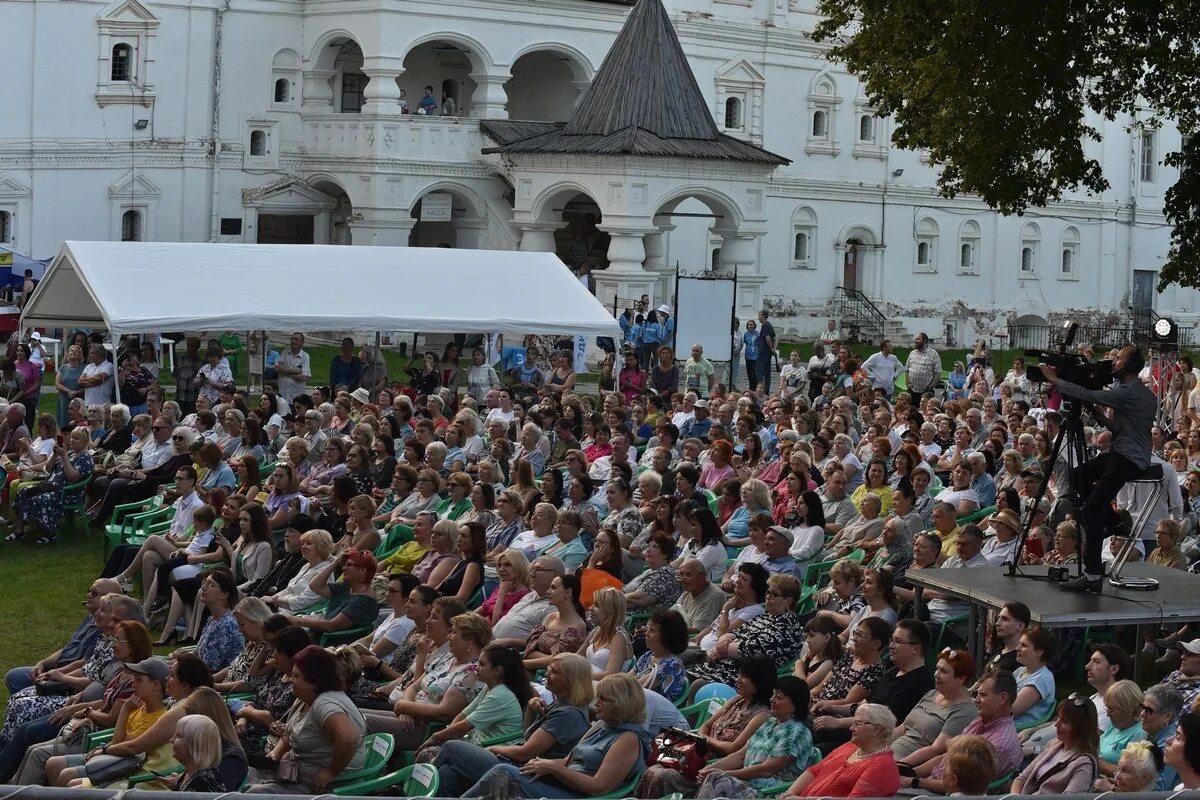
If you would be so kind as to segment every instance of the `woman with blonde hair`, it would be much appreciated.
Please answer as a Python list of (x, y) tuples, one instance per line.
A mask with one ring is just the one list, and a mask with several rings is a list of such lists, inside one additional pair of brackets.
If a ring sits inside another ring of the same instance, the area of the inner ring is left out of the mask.
[(590, 666), (584, 658), (575, 653), (560, 653), (553, 658), (546, 671), (545, 688), (553, 697), (553, 703), (535, 697), (527, 703), (524, 716), (525, 734), (520, 743), (485, 748), (465, 741), (447, 741), (433, 762), (441, 779), (441, 792), (450, 797), (460, 797), (483, 774), (504, 760), (514, 764), (523, 764), (535, 758), (563, 759), (569, 753), (589, 727), (589, 709), (594, 697)]
[(1129, 743), (1146, 738), (1146, 734), (1140, 723), (1140, 715), (1143, 699), (1143, 692), (1134, 681), (1126, 679), (1112, 684), (1104, 694), (1103, 701), (1108, 714), (1109, 725), (1100, 735), (1097, 756), (1099, 771), (1103, 776), (1114, 776), (1117, 771), (1121, 754)]
[(285, 611), (298, 611), (309, 607), (320, 601), (320, 596), (308, 587), (312, 579), (329, 565), (334, 549), (334, 544), (331, 536), (326, 530), (314, 529), (303, 533), (300, 538), (300, 554), (306, 563), (289, 583), (277, 593), (262, 598), (269, 604)]
[(487, 797), (493, 780), (500, 774), (516, 782), (519, 796), (532, 798), (543, 797), (593, 797), (611, 793), (628, 785), (639, 777), (650, 751), (650, 737), (645, 725), (646, 703), (644, 690), (630, 674), (605, 676), (596, 688), (595, 714), (598, 720), (563, 759), (532, 758), (523, 767), (502, 763), (491, 768), (470, 788), (463, 793), (462, 797)]
[(624, 672), (633, 656), (633, 645), (625, 626), (627, 609), (625, 594), (620, 590), (613, 587), (602, 587), (593, 596), (592, 605), (588, 612), (588, 619), (594, 626), (577, 653), (589, 661), (593, 680), (598, 681), (607, 676)]
[(338, 550), (353, 549), (373, 551), (381, 541), (379, 532), (372, 523), (377, 507), (375, 500), (367, 494), (359, 494), (352, 498), (347, 505), (348, 516), (345, 533), (338, 545)]
[(503, 551), (496, 559), (496, 569), (499, 580), (498, 585), (484, 601), (478, 612), (495, 625), (500, 619), (517, 601), (531, 590), (530, 566), (528, 560), (520, 550), (510, 548)]
[(181, 719), (171, 740), (175, 759), (185, 767), (174, 791), (223, 793), (227, 790), (216, 768), (221, 756), (221, 737), (217, 725), (212, 719), (196, 714), (189, 714)]
[(1112, 779), (1099, 778), (1094, 782), (1093, 791), (1101, 792), (1114, 791), (1121, 793), (1137, 793), (1154, 791), (1159, 774), (1163, 768), (1163, 751), (1149, 741), (1132, 741), (1122, 750), (1115, 773)]

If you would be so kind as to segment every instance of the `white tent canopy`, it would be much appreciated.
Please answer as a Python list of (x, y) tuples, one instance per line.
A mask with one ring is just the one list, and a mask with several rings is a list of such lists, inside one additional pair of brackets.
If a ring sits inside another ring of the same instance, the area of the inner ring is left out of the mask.
[(115, 335), (174, 331), (261, 330), (284, 332), (335, 331), (357, 333), (377, 332), (558, 334), (584, 336), (621, 336), (615, 319), (553, 253), (361, 246), (98, 242), (66, 241), (23, 311), (23, 327), (105, 328)]

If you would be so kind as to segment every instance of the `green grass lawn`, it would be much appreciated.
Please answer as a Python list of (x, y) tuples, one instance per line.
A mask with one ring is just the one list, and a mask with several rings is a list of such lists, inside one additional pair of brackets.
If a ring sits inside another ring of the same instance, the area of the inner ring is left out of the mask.
[(98, 533), (91, 531), (84, 534), (81, 526), (62, 530), (57, 546), (36, 546), (28, 536), (24, 541), (0, 544), (0, 629), (4, 632), (0, 654), (0, 673), (16, 666), (30, 665), (62, 646), (83, 617), (82, 602), (90, 585), (102, 570), (101, 543)]

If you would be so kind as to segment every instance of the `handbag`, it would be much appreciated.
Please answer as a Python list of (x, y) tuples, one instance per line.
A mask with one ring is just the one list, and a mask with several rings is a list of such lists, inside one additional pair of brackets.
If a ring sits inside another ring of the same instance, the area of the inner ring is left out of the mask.
[(680, 772), (687, 779), (695, 781), (699, 772), (706, 764), (709, 749), (707, 741), (698, 735), (686, 730), (668, 727), (662, 729), (654, 739), (647, 765), (654, 765)]
[(133, 775), (140, 771), (147, 758), (146, 754), (138, 754), (130, 756), (124, 756), (101, 754), (87, 760), (83, 768), (86, 776), (91, 782), (93, 786), (102, 786)]

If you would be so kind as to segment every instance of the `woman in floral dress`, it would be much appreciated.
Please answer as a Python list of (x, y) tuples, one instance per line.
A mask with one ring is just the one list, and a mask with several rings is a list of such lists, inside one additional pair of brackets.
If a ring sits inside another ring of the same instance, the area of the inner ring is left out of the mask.
[(86, 450), (89, 444), (87, 430), (75, 429), (68, 437), (69, 450), (57, 445), (49, 458), (53, 466), (49, 477), (40, 483), (20, 489), (13, 506), (19, 518), (16, 529), (8, 536), (9, 541), (23, 537), (27, 524), (32, 522), (47, 532), (37, 540), (39, 544), (49, 544), (53, 542), (63, 518), (65, 503), (77, 504), (82, 501), (84, 489), (75, 489), (64, 494), (58, 490), (65, 485), (78, 483), (90, 477), (94, 466), (92, 457)]

